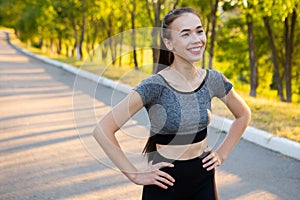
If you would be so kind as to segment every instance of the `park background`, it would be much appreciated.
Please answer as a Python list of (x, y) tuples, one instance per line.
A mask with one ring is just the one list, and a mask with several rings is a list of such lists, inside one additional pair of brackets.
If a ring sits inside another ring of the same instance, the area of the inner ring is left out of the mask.
[[(153, 64), (158, 60), (157, 51), (159, 44), (159, 29), (151, 27), (160, 27), (163, 16), (172, 9), (178, 7), (192, 7), (200, 14), (208, 39), (206, 53), (198, 67), (221, 70), (233, 83), (236, 89), (251, 107), (252, 113), (252, 126), (265, 130), (275, 135), (285, 137), (300, 142), (299, 108), (300, 98), (300, 56), (300, 39), (299, 0), (250, 0), (193, 0), (189, 1), (177, 0), (116, 0), (112, 1), (94, 0), (0, 0), (0, 26), (7, 28), (16, 36), (11, 38), (13, 42), (35, 53), (65, 62), (81, 68), (133, 86), (156, 70)], [(228, 117), (232, 116), (227, 112), (220, 112)]]

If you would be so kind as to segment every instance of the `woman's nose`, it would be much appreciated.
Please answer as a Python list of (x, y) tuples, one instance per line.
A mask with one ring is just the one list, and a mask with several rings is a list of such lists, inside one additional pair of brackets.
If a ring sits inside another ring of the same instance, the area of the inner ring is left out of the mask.
[(191, 38), (193, 42), (200, 42), (201, 40), (201, 36), (200, 35), (196, 33), (192, 33), (191, 37), (192, 36)]

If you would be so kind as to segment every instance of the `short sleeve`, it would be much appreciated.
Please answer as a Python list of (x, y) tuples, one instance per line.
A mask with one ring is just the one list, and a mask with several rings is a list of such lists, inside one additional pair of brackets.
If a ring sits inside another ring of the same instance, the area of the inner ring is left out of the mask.
[(207, 81), (208, 81), (208, 85), (211, 96), (212, 97), (216, 97), (221, 98), (228, 94), (233, 87), (233, 84), (220, 72), (213, 70), (209, 70), (209, 77)]
[(143, 80), (139, 85), (132, 89), (139, 93), (142, 99), (144, 106), (149, 106), (155, 104), (157, 97), (160, 96), (160, 93), (162, 85), (160, 80), (159, 79), (158, 75), (153, 75)]

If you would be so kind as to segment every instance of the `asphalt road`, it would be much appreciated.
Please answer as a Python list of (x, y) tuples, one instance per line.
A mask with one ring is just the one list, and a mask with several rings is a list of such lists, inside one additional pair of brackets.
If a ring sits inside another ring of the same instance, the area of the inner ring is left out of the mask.
[[(85, 199), (116, 200), (136, 200), (140, 199), (142, 187), (132, 183), (114, 167), (95, 142), (91, 134), (97, 120), (114, 104), (124, 97), (124, 94), (82, 78), (74, 76), (73, 74), (23, 55), (7, 44), (5, 34), (0, 31), (0, 199), (7, 200)], [(225, 163), (217, 169), (217, 184), (221, 200), (300, 200), (300, 161), (295, 160), (253, 144), (244, 140), (241, 140)], [(130, 160), (141, 170), (146, 164), (145, 159), (140, 156), (147, 134), (148, 121), (144, 110), (142, 110), (117, 133), (120, 143)], [(214, 147), (221, 141), (225, 135), (210, 127), (209, 132), (209, 144)]]

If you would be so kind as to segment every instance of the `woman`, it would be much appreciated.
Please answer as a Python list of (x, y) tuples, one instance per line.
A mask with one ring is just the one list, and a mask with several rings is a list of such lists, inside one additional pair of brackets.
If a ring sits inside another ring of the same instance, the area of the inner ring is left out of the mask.
[[(133, 182), (143, 186), (142, 200), (161, 200), (211, 200), (218, 199), (217, 191), (215, 185), (214, 169), (223, 163), (229, 155), (231, 151), (240, 139), (250, 120), (250, 109), (235, 91), (229, 81), (219, 72), (212, 70), (197, 69), (193, 64), (201, 59), (206, 45), (206, 36), (199, 16), (191, 8), (179, 8), (168, 13), (164, 18), (162, 24), (162, 47), (158, 69), (158, 73), (142, 81), (132, 92), (101, 119), (94, 131), (94, 137), (117, 167)], [(149, 169), (139, 172), (126, 157), (120, 148), (114, 133), (138, 111), (143, 107), (147, 109), (151, 124), (150, 132), (151, 134), (145, 147), (144, 151), (149, 157)], [(211, 118), (211, 100), (214, 97), (220, 98), (236, 118), (221, 145), (214, 151), (208, 147), (206, 142), (207, 128)]]

